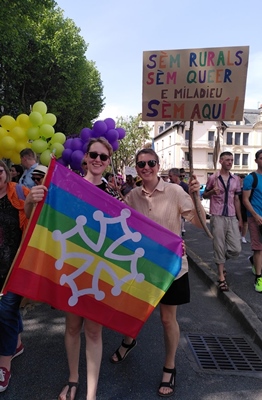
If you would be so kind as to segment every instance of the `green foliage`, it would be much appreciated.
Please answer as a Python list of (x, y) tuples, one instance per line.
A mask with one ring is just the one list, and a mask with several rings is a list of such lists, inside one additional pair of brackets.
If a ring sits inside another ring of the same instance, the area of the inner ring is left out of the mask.
[(91, 125), (91, 121), (99, 115), (103, 108), (103, 88), (100, 76), (94, 63), (86, 59), (87, 44), (79, 34), (79, 30), (71, 19), (64, 19), (62, 10), (55, 8), (56, 4), (53, 0), (11, 0), (4, 0), (0, 10), (0, 75), (1, 115), (9, 114), (15, 117), (21, 113), (30, 113), (30, 107), (38, 100), (44, 101), (48, 107), (48, 111), (57, 116), (56, 131), (61, 131), (67, 134), (78, 133), (83, 127)]
[(125, 166), (135, 166), (135, 156), (137, 151), (147, 146), (147, 142), (150, 138), (150, 126), (146, 123), (142, 123), (141, 114), (137, 116), (130, 116), (126, 118), (121, 117), (116, 120), (116, 126), (120, 126), (126, 130), (126, 136), (120, 141), (120, 145), (118, 150), (113, 154), (113, 158), (114, 168), (118, 171), (123, 171)]

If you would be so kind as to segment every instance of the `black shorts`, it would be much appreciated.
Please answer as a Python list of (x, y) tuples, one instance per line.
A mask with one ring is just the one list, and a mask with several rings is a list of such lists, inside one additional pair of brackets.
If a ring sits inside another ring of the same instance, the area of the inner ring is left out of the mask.
[(174, 280), (167, 292), (165, 294), (160, 301), (161, 304), (170, 305), (178, 305), (185, 304), (190, 302), (190, 293), (189, 280), (188, 273), (187, 273), (181, 276), (181, 278)]

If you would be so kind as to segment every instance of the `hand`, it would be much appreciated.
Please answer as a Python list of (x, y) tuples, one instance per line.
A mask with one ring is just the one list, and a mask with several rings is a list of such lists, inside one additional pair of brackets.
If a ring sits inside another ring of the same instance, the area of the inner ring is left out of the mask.
[(198, 192), (199, 195), (200, 185), (200, 184), (198, 180), (197, 180), (195, 175), (192, 175), (189, 181), (189, 187), (188, 185), (189, 190), (189, 194), (192, 194), (194, 192)]
[(37, 186), (33, 186), (29, 193), (27, 197), (27, 202), (35, 204), (38, 203), (43, 200), (44, 197), (46, 192), (48, 191), (47, 187), (43, 185), (39, 185)]

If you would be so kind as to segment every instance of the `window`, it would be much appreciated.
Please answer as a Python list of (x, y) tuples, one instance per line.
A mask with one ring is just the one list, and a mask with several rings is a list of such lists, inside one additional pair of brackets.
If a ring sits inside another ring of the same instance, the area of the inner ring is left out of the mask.
[(249, 140), (249, 133), (243, 133), (243, 145), (248, 145), (249, 143), (248, 144)]
[(248, 157), (249, 159), (248, 154), (243, 154), (242, 157), (242, 165), (244, 166), (248, 166)]
[(233, 132), (227, 132), (227, 137), (226, 144), (231, 145), (233, 144)]
[(209, 131), (208, 134), (208, 141), (214, 141), (214, 131)]
[(190, 134), (189, 130), (186, 130), (185, 133), (185, 140), (189, 140), (189, 132)]
[(235, 145), (240, 145), (241, 133), (239, 132), (235, 132)]
[(238, 165), (239, 167), (240, 163), (240, 154), (234, 154), (234, 165)]
[(211, 162), (212, 164), (213, 160), (213, 153), (208, 153), (208, 163)]
[(189, 161), (189, 152), (185, 152), (185, 161)]

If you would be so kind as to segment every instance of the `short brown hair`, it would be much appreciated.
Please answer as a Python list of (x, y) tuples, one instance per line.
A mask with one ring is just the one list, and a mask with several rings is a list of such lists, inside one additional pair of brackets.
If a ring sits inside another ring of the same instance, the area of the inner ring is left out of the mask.
[(90, 148), (93, 144), (98, 142), (99, 143), (103, 144), (107, 149), (109, 153), (110, 158), (111, 157), (113, 153), (113, 149), (110, 143), (103, 137), (98, 137), (100, 138), (94, 138), (90, 139), (89, 143), (88, 143), (86, 152), (87, 154), (90, 150)]
[(159, 158), (156, 152), (151, 148), (145, 148), (141, 150), (136, 154), (135, 162), (137, 163), (138, 162), (138, 158), (140, 154), (151, 154), (156, 160), (158, 165), (159, 163)]

